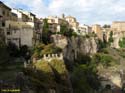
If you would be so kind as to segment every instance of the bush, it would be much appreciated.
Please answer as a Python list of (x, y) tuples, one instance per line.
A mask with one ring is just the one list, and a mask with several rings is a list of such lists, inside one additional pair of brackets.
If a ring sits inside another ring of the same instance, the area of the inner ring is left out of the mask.
[(125, 48), (125, 37), (123, 38), (121, 38), (123, 39), (119, 41), (119, 45), (121, 48)]
[(9, 43), (7, 47), (7, 48), (9, 52), (10, 56), (15, 57), (19, 56), (19, 49), (14, 43), (10, 42)]
[(33, 56), (32, 57), (40, 58), (41, 57), (45, 54), (53, 54), (62, 52), (62, 49), (58, 47), (57, 47), (53, 44), (43, 45), (45, 44), (40, 44), (36, 46), (35, 46), (33, 50)]
[(116, 60), (111, 56), (108, 54), (99, 53), (95, 54), (92, 58), (93, 65), (94, 64), (98, 65), (96, 64), (101, 64), (106, 67), (111, 66), (112, 62), (116, 62)]
[(95, 72), (93, 72), (92, 68), (88, 67), (90, 66), (84, 65), (79, 65), (76, 67), (75, 68), (71, 76), (72, 83), (74, 91), (74, 93), (92, 93), (95, 91), (93, 90), (98, 90), (98, 89), (100, 85), (99, 80), (98, 82), (97, 76)]

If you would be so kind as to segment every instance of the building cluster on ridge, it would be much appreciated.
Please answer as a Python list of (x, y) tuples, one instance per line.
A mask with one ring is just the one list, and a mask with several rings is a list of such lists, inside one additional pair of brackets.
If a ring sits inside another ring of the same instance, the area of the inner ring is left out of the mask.
[[(0, 0), (0, 39), (1, 39), (7, 43), (11, 42), (15, 44), (19, 47), (23, 45), (27, 45), (27, 46), (31, 47), (40, 42), (41, 40), (41, 39), (43, 28), (44, 23), (42, 18), (37, 18), (36, 15), (30, 12), (25, 11), (21, 9), (12, 9), (10, 8), (2, 2)], [(70, 28), (79, 35), (85, 35), (89, 33), (93, 33), (93, 32), (97, 35), (98, 39), (99, 37), (102, 41), (105, 33), (106, 36), (107, 42), (110, 35), (111, 30), (112, 31), (114, 36), (115, 41), (117, 41), (112, 45), (117, 48), (118, 48), (118, 42), (120, 39), (120, 38), (124, 36), (125, 30), (125, 22), (123, 21), (124, 22), (116, 21), (118, 22), (113, 22), (111, 26), (102, 27), (98, 24), (93, 24), (95, 25), (89, 26), (84, 24), (84, 25), (79, 24), (75, 17), (69, 16), (65, 16), (63, 13), (62, 17), (53, 16), (49, 16), (46, 18), (49, 25), (49, 30), (52, 32), (60, 32), (61, 30), (61, 25), (63, 24)]]

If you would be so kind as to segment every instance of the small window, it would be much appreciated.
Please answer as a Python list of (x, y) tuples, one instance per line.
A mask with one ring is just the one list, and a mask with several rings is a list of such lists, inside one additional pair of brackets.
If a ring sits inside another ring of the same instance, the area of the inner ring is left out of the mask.
[(5, 27), (5, 22), (2, 22), (2, 26)]
[(7, 35), (10, 35), (10, 32), (7, 32)]
[(5, 15), (5, 11), (3, 11), (3, 15)]

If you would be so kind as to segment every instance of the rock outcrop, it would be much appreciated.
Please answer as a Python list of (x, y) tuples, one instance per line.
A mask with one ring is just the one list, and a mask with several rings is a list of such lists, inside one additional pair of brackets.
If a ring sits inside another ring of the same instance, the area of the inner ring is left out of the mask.
[(121, 39), (125, 37), (125, 32), (124, 31), (122, 32), (115, 32), (113, 35), (113, 42), (111, 46), (112, 47), (116, 48), (120, 48), (119, 43), (120, 40), (123, 40)]
[(62, 48), (63, 50), (66, 46), (67, 44), (67, 37), (64, 37), (66, 36), (55, 34), (57, 35), (52, 35), (51, 37), (52, 41), (56, 46)]
[(87, 37), (89, 38), (85, 37), (81, 37), (83, 36), (79, 37), (81, 36), (77, 37), (74, 37), (68, 38), (68, 45), (65, 47), (64, 52), (64, 59), (69, 61), (74, 62), (76, 58), (77, 60), (79, 58), (79, 54), (86, 55), (96, 53), (98, 48), (97, 45), (96, 38), (92, 37)]

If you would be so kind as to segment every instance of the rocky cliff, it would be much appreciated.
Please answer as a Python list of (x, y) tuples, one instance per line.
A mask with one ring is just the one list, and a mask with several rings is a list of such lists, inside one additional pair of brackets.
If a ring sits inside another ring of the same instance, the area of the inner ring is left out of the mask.
[(94, 37), (90, 37), (86, 38), (88, 37), (84, 37), (80, 36), (82, 37), (78, 36), (80, 37), (74, 37), (68, 38), (68, 45), (65, 47), (64, 52), (64, 59), (70, 61), (70, 62), (74, 62), (76, 58), (77, 60), (79, 58), (79, 54), (86, 55), (96, 53), (98, 48), (97, 49), (97, 45), (96, 38)]

